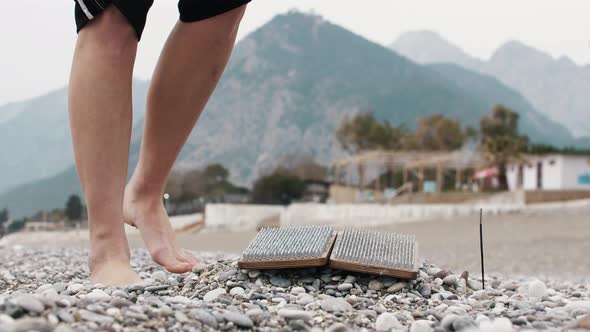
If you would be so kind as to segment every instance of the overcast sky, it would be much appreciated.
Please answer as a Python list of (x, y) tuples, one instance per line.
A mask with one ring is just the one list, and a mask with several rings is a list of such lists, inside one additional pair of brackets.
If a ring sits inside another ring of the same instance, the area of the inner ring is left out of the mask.
[[(579, 64), (590, 64), (590, 0), (409, 0), (368, 0), (358, 1), (336, 0), (253, 0), (243, 22), (239, 39), (277, 15), (295, 7), (306, 12), (312, 10), (328, 19), (376, 42), (386, 45), (390, 44), (402, 33), (409, 30), (434, 30), (473, 55), (487, 59), (497, 47), (508, 40), (515, 39), (556, 56), (567, 55)], [(64, 86), (68, 78), (72, 52), (76, 37), (73, 18), (73, 0), (0, 0), (0, 105), (12, 101), (30, 98)], [(167, 34), (177, 19), (176, 0), (155, 0), (140, 47), (135, 73), (138, 78), (149, 78)]]

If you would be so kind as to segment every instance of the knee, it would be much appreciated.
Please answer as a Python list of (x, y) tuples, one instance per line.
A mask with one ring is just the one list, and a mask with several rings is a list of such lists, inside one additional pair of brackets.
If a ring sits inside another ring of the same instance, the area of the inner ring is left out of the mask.
[(136, 33), (132, 26), (124, 15), (112, 4), (102, 13), (90, 22), (80, 32), (78, 40), (79, 47), (92, 47), (93, 51), (98, 52), (107, 57), (118, 57), (128, 52), (134, 52), (137, 44), (137, 38)]

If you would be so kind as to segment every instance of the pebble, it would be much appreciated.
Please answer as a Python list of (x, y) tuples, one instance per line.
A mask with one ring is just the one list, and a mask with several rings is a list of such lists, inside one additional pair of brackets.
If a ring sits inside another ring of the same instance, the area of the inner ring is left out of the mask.
[(443, 278), (443, 284), (450, 286), (457, 286), (458, 280), (459, 278), (455, 275), (450, 274)]
[(68, 285), (66, 289), (69, 292), (75, 294), (79, 292), (85, 288), (85, 286), (81, 284), (77, 283), (73, 283), (73, 284)]
[(369, 281), (368, 286), (369, 289), (375, 291), (379, 291), (383, 289), (384, 287), (383, 283), (381, 281), (374, 279), (373, 279)]
[(235, 287), (230, 290), (229, 294), (233, 296), (238, 295), (243, 295), (245, 292), (244, 288), (240, 287)]
[(167, 276), (165, 272), (163, 271), (157, 271), (152, 274), (152, 278), (157, 281), (161, 283), (167, 283)]
[(290, 280), (286, 278), (281, 276), (276, 275), (271, 277), (270, 282), (273, 286), (285, 288), (291, 286), (291, 282)]
[(218, 327), (218, 323), (216, 318), (209, 312), (205, 310), (201, 309), (196, 309), (189, 312), (192, 317), (198, 320), (204, 324), (215, 329)]
[(350, 283), (343, 283), (339, 285), (337, 289), (341, 291), (347, 291), (353, 288), (353, 285)]
[(218, 288), (208, 292), (204, 295), (203, 300), (206, 304), (207, 303), (214, 301), (222, 294), (226, 294), (226, 290), (223, 288)]
[(80, 318), (84, 320), (93, 322), (104, 325), (111, 324), (114, 322), (114, 318), (109, 316), (101, 315), (90, 311), (84, 310), (80, 310), (78, 313)]
[(298, 295), (306, 292), (305, 288), (301, 287), (293, 287), (290, 292), (292, 294), (297, 296)]
[(109, 295), (104, 291), (100, 289), (93, 289), (92, 291), (85, 296), (84, 297), (86, 300), (94, 302), (105, 302), (110, 300), (111, 296)]
[(500, 274), (486, 277), (486, 289), (481, 291), (481, 283), (469, 277), (468, 273), (457, 274), (423, 263), (416, 279), (409, 281), (370, 275), (348, 273), (326, 267), (273, 271), (239, 270), (234, 258), (222, 254), (200, 253), (203, 258), (202, 268), (193, 273), (178, 275), (169, 274), (154, 265), (147, 250), (134, 250), (132, 264), (146, 282), (124, 289), (86, 286), (88, 276), (84, 253), (77, 249), (43, 250), (24, 248), (19, 251), (0, 250), (0, 273), (9, 267), (14, 279), (8, 282), (0, 277), (0, 326), (19, 326), (20, 330), (59, 331), (112, 329), (116, 331), (145, 330), (210, 330), (233, 331), (244, 329), (267, 331), (283, 330), (310, 331), (369, 331), (376, 330), (421, 332), (466, 331), (503, 331), (539, 329), (554, 330), (585, 328), (590, 324), (590, 293), (586, 279), (576, 281), (544, 279), (544, 282), (525, 277), (504, 278)]
[(44, 304), (38, 299), (32, 295), (26, 294), (21, 294), (12, 300), (14, 303), (20, 307), (32, 313), (41, 314), (44, 310)]
[(223, 318), (228, 321), (233, 323), (237, 326), (245, 328), (251, 328), (254, 324), (252, 320), (246, 315), (239, 313), (231, 311), (225, 311), (223, 314)]
[(410, 331), (408, 332), (432, 332), (433, 330), (431, 321), (423, 320), (417, 320), (412, 323), (410, 327)]
[(328, 312), (349, 312), (353, 310), (352, 305), (345, 300), (338, 298), (326, 298), (320, 302), (320, 305), (322, 309)]
[(492, 321), (482, 321), (480, 324), (479, 329), (480, 327), (480, 332), (512, 332), (513, 329), (511, 321), (507, 318), (497, 318)]
[(528, 286), (528, 293), (529, 297), (536, 298), (541, 298), (546, 295), (547, 291), (546, 285), (543, 282), (539, 280), (535, 280), (531, 282), (530, 282)]
[(395, 315), (391, 313), (386, 312), (381, 314), (377, 317), (375, 324), (375, 330), (381, 332), (386, 331), (390, 331), (393, 329), (401, 329), (402, 327)]
[(192, 268), (192, 272), (198, 274), (199, 274), (205, 271), (207, 267), (206, 266), (206, 265), (199, 263)]
[(389, 287), (387, 290), (388, 293), (396, 293), (400, 291), (405, 288), (406, 288), (407, 284), (406, 282), (397, 282)]
[(508, 280), (500, 283), (501, 284), (497, 287), (500, 289), (504, 289), (508, 290), (513, 291), (517, 290), (520, 285), (518, 282), (512, 280)]
[(278, 315), (286, 319), (297, 319), (307, 321), (314, 319), (312, 313), (306, 311), (300, 310), (286, 309), (282, 309), (278, 311)]

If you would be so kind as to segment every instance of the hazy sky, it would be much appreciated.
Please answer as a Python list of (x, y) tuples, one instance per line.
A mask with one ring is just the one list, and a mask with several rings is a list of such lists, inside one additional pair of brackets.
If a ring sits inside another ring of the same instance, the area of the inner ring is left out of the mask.
[[(243, 22), (239, 38), (265, 23), (275, 15), (294, 8), (306, 11), (312, 10), (328, 19), (376, 42), (387, 45), (391, 43), (402, 33), (409, 30), (434, 30), (473, 55), (486, 59), (501, 44), (508, 40), (515, 39), (550, 53), (554, 56), (567, 55), (580, 64), (590, 64), (590, 0), (584, 0), (405, 0), (369, 0), (359, 1), (337, 0), (253, 0)], [(1, 0), (0, 8), (0, 105), (10, 101), (30, 98), (65, 85), (68, 78), (72, 52), (76, 37), (73, 16), (73, 0)], [(140, 47), (135, 75), (141, 78), (149, 78), (167, 34), (177, 19), (176, 0), (155, 0)]]

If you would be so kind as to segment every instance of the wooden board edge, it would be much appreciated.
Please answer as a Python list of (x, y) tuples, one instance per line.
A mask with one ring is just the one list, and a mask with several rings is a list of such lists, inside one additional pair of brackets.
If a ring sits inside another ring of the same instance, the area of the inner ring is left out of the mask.
[(329, 263), (331, 267), (338, 269), (349, 271), (379, 275), (398, 278), (403, 279), (416, 279), (418, 275), (418, 271), (413, 271), (401, 269), (393, 269), (373, 266), (363, 265), (355, 263), (331, 259), (330, 259)]

